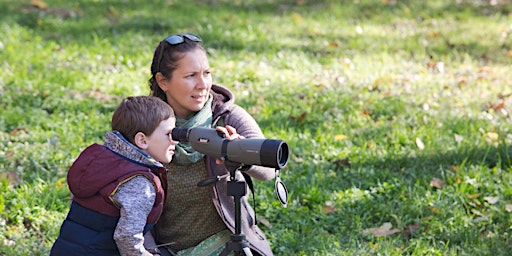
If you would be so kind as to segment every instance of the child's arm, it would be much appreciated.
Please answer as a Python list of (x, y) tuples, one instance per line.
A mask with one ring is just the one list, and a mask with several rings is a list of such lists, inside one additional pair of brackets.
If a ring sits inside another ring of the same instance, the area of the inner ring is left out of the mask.
[(144, 176), (138, 176), (120, 186), (118, 190), (112, 198), (121, 206), (120, 211), (120, 218), (114, 234), (114, 238), (121, 254), (122, 255), (152, 255), (144, 248), (143, 243), (144, 243), (143, 230), (148, 216), (153, 206), (156, 195), (155, 189), (152, 183)]

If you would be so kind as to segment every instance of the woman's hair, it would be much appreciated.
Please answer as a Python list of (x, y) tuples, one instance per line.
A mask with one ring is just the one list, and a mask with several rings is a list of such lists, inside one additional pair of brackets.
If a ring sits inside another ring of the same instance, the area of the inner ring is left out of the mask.
[(156, 74), (159, 72), (168, 79), (171, 79), (173, 73), (178, 67), (178, 61), (182, 58), (185, 53), (198, 49), (205, 50), (200, 41), (193, 41), (186, 37), (183, 37), (183, 42), (181, 43), (172, 45), (165, 40), (165, 39), (161, 41), (155, 50), (151, 66), (151, 77), (149, 80), (149, 84), (151, 92), (151, 95), (157, 97), (161, 99), (165, 102), (167, 102), (167, 98), (164, 91), (160, 88), (156, 80)]
[(130, 143), (134, 144), (135, 135), (139, 132), (141, 132), (148, 136), (152, 134), (160, 124), (160, 122), (168, 119), (174, 116), (174, 111), (167, 103), (156, 97), (150, 96), (134, 96), (125, 98), (116, 109), (112, 117), (111, 124), (112, 130), (118, 130)]

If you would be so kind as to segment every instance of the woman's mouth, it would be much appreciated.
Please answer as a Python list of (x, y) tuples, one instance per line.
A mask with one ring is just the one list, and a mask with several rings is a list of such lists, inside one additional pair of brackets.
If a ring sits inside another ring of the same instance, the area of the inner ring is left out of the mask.
[(199, 95), (197, 96), (193, 96), (191, 97), (194, 101), (201, 102), (205, 101), (206, 97), (204, 96)]

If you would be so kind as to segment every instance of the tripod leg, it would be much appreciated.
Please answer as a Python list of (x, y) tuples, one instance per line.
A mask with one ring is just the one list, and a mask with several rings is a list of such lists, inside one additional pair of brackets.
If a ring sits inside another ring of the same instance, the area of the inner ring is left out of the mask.
[(246, 247), (244, 247), (243, 249), (243, 253), (244, 252), (246, 256), (253, 256), (252, 252), (251, 252), (250, 248)]

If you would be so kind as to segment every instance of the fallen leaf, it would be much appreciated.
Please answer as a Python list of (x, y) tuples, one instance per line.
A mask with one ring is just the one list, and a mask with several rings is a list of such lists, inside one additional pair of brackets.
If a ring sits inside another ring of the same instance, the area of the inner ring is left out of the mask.
[(495, 197), (484, 197), (484, 200), (491, 204), (495, 204), (499, 201), (499, 197), (497, 196)]
[(450, 170), (456, 173), (458, 173), (460, 168), (458, 167), (460, 166), (451, 165), (449, 168)]
[(307, 115), (307, 114), (308, 113), (304, 112), (298, 117), (297, 117), (290, 115), (290, 119), (297, 121), (299, 123), (303, 122)]
[(48, 6), (48, 4), (43, 1), (39, 0), (32, 0), (31, 3), (32, 6), (42, 9), (46, 9)]
[(6, 172), (0, 173), (0, 180), (6, 180), (8, 184), (12, 185), (13, 186), (17, 186), (21, 184), (23, 182), (22, 179), (16, 172), (12, 171), (10, 171)]
[(441, 210), (437, 209), (439, 208), (434, 207), (430, 207), (430, 210), (435, 214), (441, 214)]
[(425, 149), (425, 145), (424, 144), (420, 138), (416, 138), (416, 143), (417, 147), (421, 150), (424, 150)]
[(328, 43), (329, 47), (335, 47), (333, 48), (338, 47), (339, 47), (339, 43), (337, 42), (332, 41)]
[(382, 225), (382, 226), (375, 228), (373, 228), (365, 229), (363, 232), (364, 235), (373, 235), (377, 237), (387, 236), (390, 235), (401, 232), (401, 230), (399, 229), (390, 229), (392, 228), (392, 224), (388, 222), (387, 222)]
[(344, 140), (348, 138), (348, 136), (343, 134), (339, 134), (335, 135), (335, 139), (334, 137), (335, 141), (337, 141)]
[(439, 189), (442, 188), (446, 186), (446, 183), (441, 179), (433, 177), (430, 183), (431, 188), (432, 187), (437, 188)]
[(499, 135), (497, 133), (493, 132), (490, 132), (486, 133), (486, 136), (490, 139), (494, 141), (497, 141), (499, 137)]
[(435, 62), (431, 61), (427, 63), (427, 66), (430, 70), (440, 72), (438, 73), (443, 73), (444, 71), (444, 62)]
[(497, 104), (491, 103), (489, 104), (489, 108), (491, 108), (495, 111), (497, 112), (504, 108), (505, 108), (505, 101), (503, 100), (499, 101), (501, 102), (495, 103)]
[(324, 213), (328, 214), (332, 214), (332, 213), (336, 212), (336, 208), (334, 206), (330, 205), (324, 205), (322, 208), (324, 212)]
[(26, 133), (27, 131), (27, 129), (25, 128), (17, 128), (13, 129), (10, 133), (12, 136), (16, 136), (20, 134), (21, 133)]

